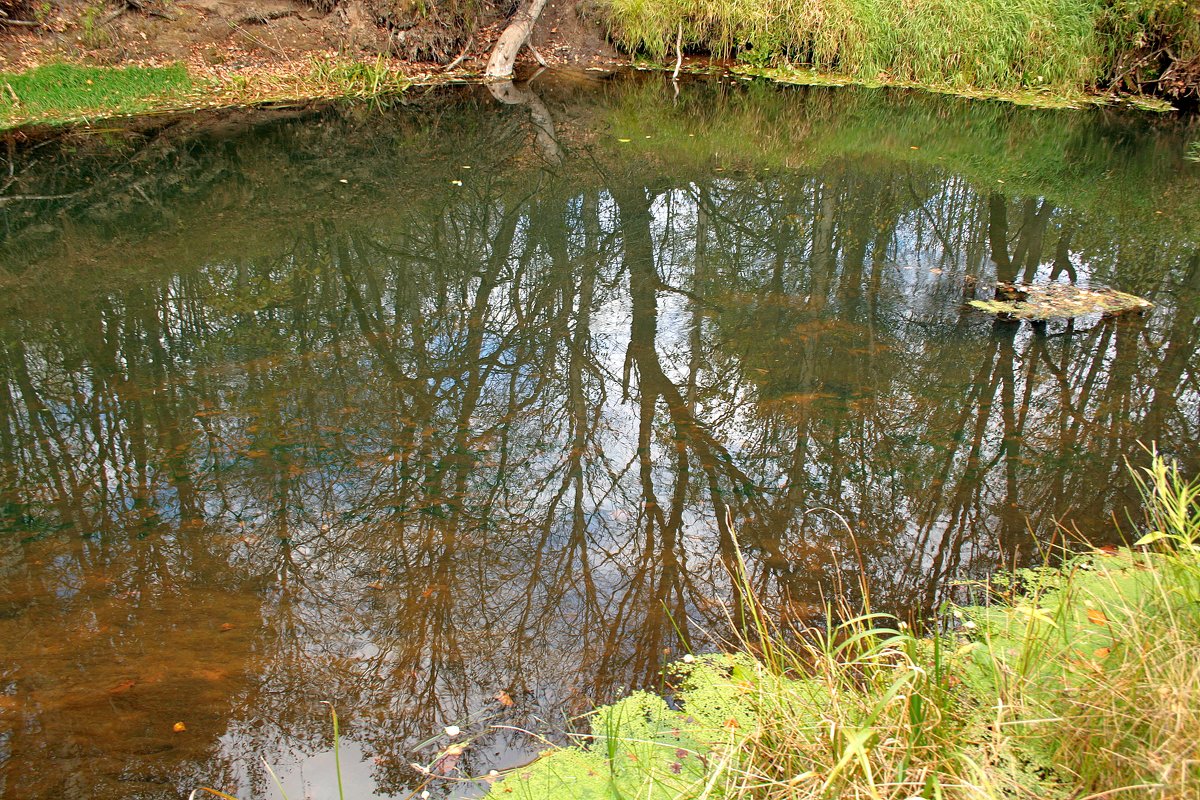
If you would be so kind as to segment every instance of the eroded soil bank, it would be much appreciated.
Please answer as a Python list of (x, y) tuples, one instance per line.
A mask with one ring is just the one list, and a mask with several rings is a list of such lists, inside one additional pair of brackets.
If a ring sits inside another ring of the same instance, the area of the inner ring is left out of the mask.
[[(182, 62), (195, 74), (220, 76), (246, 70), (283, 69), (312, 57), (389, 58), (389, 67), (411, 73), (439, 71), (452, 63), (462, 71), (479, 71), (515, 3), (503, 2), (424, 4), (399, 0), (148, 0), (115, 3), (98, 0), (66, 0), (38, 3), (0, 1), (0, 68), (9, 72), (56, 60), (83, 61), (100, 65)], [(531, 38), (539, 55), (549, 64), (603, 66), (626, 61), (606, 40), (603, 24), (595, 10), (576, 0), (549, 0)], [(527, 49), (520, 58), (535, 65), (534, 56)]]

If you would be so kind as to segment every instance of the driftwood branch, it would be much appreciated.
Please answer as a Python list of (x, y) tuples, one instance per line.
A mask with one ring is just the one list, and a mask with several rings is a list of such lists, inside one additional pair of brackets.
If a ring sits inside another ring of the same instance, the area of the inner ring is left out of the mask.
[(533, 45), (531, 41), (527, 40), (524, 44), (532, 54), (541, 67), (547, 67), (549, 66), (547, 62)]
[(442, 69), (447, 72), (452, 70), (462, 62), (468, 54), (473, 43), (476, 30), (476, 26), (473, 26), (460, 53)]
[(682, 49), (683, 27), (681, 20), (678, 27), (676, 42), (676, 62), (672, 77), (673, 81), (677, 80), (679, 76), (682, 64)]
[(65, 199), (75, 196), (78, 192), (73, 193), (56, 195), (16, 195), (0, 196), (0, 204), (6, 204), (10, 202), (25, 201), (41, 201)]

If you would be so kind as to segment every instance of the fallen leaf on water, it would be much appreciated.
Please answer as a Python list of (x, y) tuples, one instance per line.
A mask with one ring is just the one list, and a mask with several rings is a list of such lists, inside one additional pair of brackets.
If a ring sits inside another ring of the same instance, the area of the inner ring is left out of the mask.
[(230, 623), (225, 623), (220, 626), (221, 632), (227, 632), (233, 630), (235, 626)]
[(503, 707), (512, 707), (514, 704), (514, 700), (508, 692), (504, 690), (500, 690), (495, 696), (495, 698)]
[(174, 723), (172, 730), (177, 733), (185, 732), (187, 729), (185, 724), (182, 721)]
[(432, 766), (430, 771), (435, 774), (446, 775), (455, 769), (465, 749), (464, 745), (451, 745), (437, 761)]
[(1095, 650), (1093, 654), (1096, 659), (1102, 660), (1108, 657), (1111, 651), (1109, 647), (1102, 647)]
[(372, 582), (367, 585), (367, 589), (380, 590), (384, 588), (381, 582)]
[(136, 684), (136, 681), (132, 679), (127, 679), (121, 681), (107, 690), (110, 695), (114, 695), (126, 692)]
[(1088, 609), (1086, 613), (1087, 617), (1090, 622), (1097, 625), (1109, 625), (1109, 620), (1103, 611), (1095, 609)]

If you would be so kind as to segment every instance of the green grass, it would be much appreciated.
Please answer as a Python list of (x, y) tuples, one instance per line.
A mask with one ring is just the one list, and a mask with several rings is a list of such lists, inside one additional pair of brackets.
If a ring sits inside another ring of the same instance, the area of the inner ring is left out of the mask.
[(0, 122), (4, 127), (31, 122), (46, 121), (60, 122), (103, 116), (112, 116), (141, 113), (159, 108), (168, 103), (183, 101), (195, 91), (196, 85), (183, 66), (106, 68), (60, 63), (41, 66), (18, 74), (0, 73)]
[(107, 68), (61, 63), (42, 66), (17, 74), (0, 73), (0, 129), (30, 124), (63, 124), (153, 112), (254, 105), (267, 102), (343, 98), (376, 100), (405, 91), (412, 82), (389, 61), (379, 57), (368, 62), (337, 58), (319, 58), (287, 64), (284, 68), (231, 75), (220, 81), (194, 81), (183, 66)]
[(1157, 78), (1158, 62), (1148, 54), (1162, 48), (1182, 63), (1200, 52), (1200, 5), (1194, 0), (921, 0), (821, 0), (608, 0), (609, 25), (614, 39), (629, 50), (660, 60), (673, 52), (680, 29), (685, 49), (729, 56), (760, 66), (788, 63), (861, 79), (914, 83), (953, 88), (983, 87), (1002, 90), (1045, 89), (1060, 92), (1084, 91), (1124, 80), (1133, 87)]
[(884, 616), (869, 614), (806, 631), (780, 631), (752, 597), (733, 615), (743, 623), (742, 653), (691, 658), (670, 668), (679, 709), (652, 694), (638, 693), (594, 713), (590, 738), (576, 746), (554, 750), (491, 787), (488, 800), (561, 798), (869, 798), (873, 800), (1127, 797), (1190, 800), (1200, 797), (1200, 566), (1200, 483), (1186, 481), (1156, 453), (1141, 477), (1147, 514), (1140, 527), (1147, 532), (1134, 548), (1093, 551), (987, 583), (982, 604), (949, 611), (928, 636), (920, 636)]

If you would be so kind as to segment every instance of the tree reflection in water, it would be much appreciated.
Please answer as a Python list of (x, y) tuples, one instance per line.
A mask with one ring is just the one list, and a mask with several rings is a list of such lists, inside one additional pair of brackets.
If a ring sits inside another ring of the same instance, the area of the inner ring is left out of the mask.
[[(330, 742), (320, 700), (331, 699), (346, 719), (355, 775), (389, 793), (416, 785), (417, 745), (448, 723), (486, 722), (553, 730), (628, 686), (657, 686), (662, 663), (685, 648), (715, 647), (724, 633), (735, 524), (757, 587), (784, 619), (819, 620), (822, 601), (866, 579), (877, 607), (919, 617), (945, 597), (947, 581), (1032, 556), (1061, 523), (1098, 537), (1132, 500), (1123, 460), (1152, 438), (1196, 466), (1196, 346), (1200, 263), (1194, 227), (1150, 217), (1121, 225), (1070, 190), (1102, 173), (1165, 193), (1195, 190), (1196, 170), (1150, 169), (1113, 142), (1172, 142), (1182, 134), (1059, 114), (1046, 137), (1084, 166), (1038, 195), (1001, 192), (968, 170), (811, 145), (854, 111), (881, 135), (898, 118), (942, 114), (945, 126), (977, 125), (980, 148), (1014, 113), (926, 98), (690, 86), (671, 107), (668, 86), (633, 78), (584, 91), (519, 89), (513, 108), (496, 105), (483, 90), (453, 91), (383, 115), (345, 108), (221, 132), (152, 131), (71, 152), (72, 142), (16, 152), (12, 171), (24, 192), (66, 197), (27, 209), (6, 206), (0, 357), (0, 796), (166, 797), (203, 783), (269, 797), (259, 756), (301, 781)], [(1160, 305), (1145, 320), (1086, 320), (1039, 335), (994, 324), (964, 309), (963, 297), (995, 278), (1094, 280), (1141, 292)], [(464, 756), (463, 775), (522, 760), (538, 743), (504, 727), (481, 736)], [(703, 114), (718, 112), (750, 137), (745, 152), (723, 153)], [(650, 119), (672, 143), (629, 141)]]

